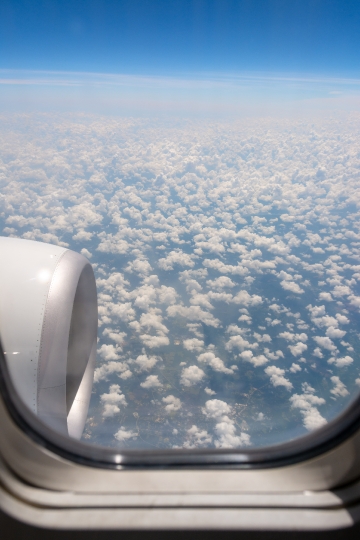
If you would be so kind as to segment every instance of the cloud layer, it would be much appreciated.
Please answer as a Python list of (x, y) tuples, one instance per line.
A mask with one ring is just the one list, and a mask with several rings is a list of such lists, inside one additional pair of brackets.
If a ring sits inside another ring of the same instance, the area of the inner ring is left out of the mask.
[(358, 115), (311, 122), (285, 119), (264, 119), (235, 121), (181, 120), (174, 122), (113, 117), (43, 114), (2, 117), (0, 156), (0, 215), (2, 234), (58, 244), (79, 251), (91, 260), (97, 277), (99, 308), (99, 339), (94, 391), (85, 437), (88, 442), (138, 448), (267, 446), (301, 435), (325, 425), (359, 391), (358, 322), (360, 306), (360, 255)]

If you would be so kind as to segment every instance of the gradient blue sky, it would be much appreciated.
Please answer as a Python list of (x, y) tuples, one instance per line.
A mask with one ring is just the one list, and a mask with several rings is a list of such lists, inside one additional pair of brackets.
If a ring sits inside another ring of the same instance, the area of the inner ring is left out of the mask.
[(0, 4), (0, 68), (105, 72), (116, 73), (168, 73), (210, 71), (222, 72), (255, 71), (298, 71), (310, 73), (358, 75), (360, 65), (360, 1), (343, 0), (85, 0), (2, 0)]
[(11, 110), (19, 108), (89, 110), (104, 112), (132, 113), (138, 111), (191, 111), (208, 110), (232, 113), (236, 110), (248, 113), (252, 108), (263, 115), (284, 103), (297, 102), (289, 108), (300, 110), (299, 101), (310, 103), (313, 110), (341, 105), (354, 110), (360, 102), (360, 2), (340, 0), (100, 0), (1, 0), (0, 5), (0, 110)]

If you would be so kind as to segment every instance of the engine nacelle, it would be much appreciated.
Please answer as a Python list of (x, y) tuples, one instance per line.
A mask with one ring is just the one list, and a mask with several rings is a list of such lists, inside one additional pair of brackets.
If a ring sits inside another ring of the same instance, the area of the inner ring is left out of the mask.
[(81, 438), (87, 415), (91, 394), (96, 354), (97, 334), (97, 298), (95, 278), (91, 265), (85, 257), (65, 248), (28, 240), (0, 237), (0, 335), (8, 367), (15, 387), (23, 401), (41, 420), (54, 429), (75, 438)]

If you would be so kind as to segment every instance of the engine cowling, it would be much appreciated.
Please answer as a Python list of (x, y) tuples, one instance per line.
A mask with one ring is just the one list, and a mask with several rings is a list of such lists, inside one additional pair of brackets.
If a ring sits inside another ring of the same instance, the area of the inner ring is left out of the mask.
[(81, 438), (87, 416), (91, 394), (96, 355), (97, 333), (97, 298), (95, 277), (90, 263), (85, 257), (65, 248), (28, 240), (0, 237), (0, 335), (7, 363), (15, 388), (24, 402), (41, 420), (54, 429), (75, 438)]

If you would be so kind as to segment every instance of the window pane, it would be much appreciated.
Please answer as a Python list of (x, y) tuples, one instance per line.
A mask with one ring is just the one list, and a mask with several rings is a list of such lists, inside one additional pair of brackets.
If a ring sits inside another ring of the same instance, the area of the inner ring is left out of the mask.
[[(296, 63), (297, 76), (281, 63), (265, 75), (258, 72), (265, 64), (255, 63), (251, 73), (244, 63), (235, 75), (203, 75), (199, 67), (186, 76), (172, 73), (164, 58), (164, 72), (154, 67), (154, 74), (101, 75), (75, 72), (3, 71), (2, 85), (0, 225), (4, 236), (45, 242), (83, 254), (91, 262), (97, 281), (99, 312), (99, 337), (91, 401), (82, 441), (121, 449), (222, 448), (257, 448), (290, 441), (318, 429), (337, 417), (359, 394), (360, 234), (358, 192), (360, 163), (359, 142), (359, 80), (349, 76), (335, 76), (337, 65), (314, 64), (307, 67)], [(207, 57), (215, 61), (216, 55), (212, 48)]]

